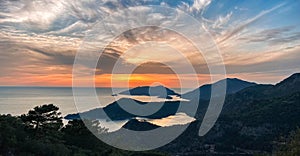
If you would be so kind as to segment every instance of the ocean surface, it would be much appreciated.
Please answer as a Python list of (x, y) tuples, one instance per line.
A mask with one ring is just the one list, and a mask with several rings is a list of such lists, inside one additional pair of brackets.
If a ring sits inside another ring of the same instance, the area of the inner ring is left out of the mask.
[[(73, 95), (72, 88), (68, 87), (13, 87), (0, 87), (0, 114), (7, 114), (18, 115), (26, 113), (31, 109), (37, 106), (45, 104), (53, 104), (59, 107), (62, 115), (66, 115), (70, 113), (77, 113), (77, 109), (75, 104)], [(107, 88), (96, 88), (97, 92), (98, 98), (101, 104), (99, 107), (102, 107), (114, 101), (115, 97), (111, 96), (111, 89)], [(81, 110), (88, 110), (93, 109), (89, 103), (89, 101), (86, 101), (86, 105), (78, 109)], [(88, 100), (90, 95), (86, 95)]]
[[(88, 94), (83, 95), (85, 100), (84, 105), (76, 105), (71, 87), (0, 87), (0, 114), (4, 114), (19, 115), (27, 113), (31, 108), (32, 110), (35, 106), (39, 106), (45, 104), (53, 104), (59, 107), (62, 114), (62, 116), (72, 113), (76, 113), (90, 110), (96, 108), (104, 107), (109, 104), (118, 99), (125, 96), (111, 96), (116, 92), (113, 93), (111, 88), (96, 88), (97, 98), (100, 103), (93, 103), (88, 100), (93, 98), (93, 96)], [(168, 126), (178, 124), (183, 124), (191, 121), (192, 118), (180, 113), (161, 120), (161, 126)], [(108, 123), (103, 120), (103, 125), (109, 128), (111, 131), (116, 130), (126, 123), (128, 121), (120, 121), (117, 123)], [(157, 101), (162, 100), (154, 97), (140, 96), (136, 96), (132, 98), (147, 102), (152, 101)], [(126, 90), (125, 88), (114, 88), (119, 92)], [(151, 122), (160, 125), (160, 119), (149, 122)], [(172, 88), (176, 92), (180, 94), (181, 90), (177, 88)]]

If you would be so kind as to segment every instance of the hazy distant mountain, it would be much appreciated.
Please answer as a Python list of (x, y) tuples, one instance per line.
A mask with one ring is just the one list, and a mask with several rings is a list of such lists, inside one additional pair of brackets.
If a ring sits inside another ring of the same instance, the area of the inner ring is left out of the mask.
[(138, 95), (153, 96), (157, 96), (163, 98), (171, 98), (169, 97), (173, 95), (178, 96), (180, 96), (181, 95), (177, 93), (170, 89), (163, 86), (140, 86), (142, 87), (138, 87), (125, 91), (121, 92), (118, 94), (125, 95)]
[(212, 86), (219, 86), (224, 84), (226, 80), (226, 94), (232, 94), (237, 92), (245, 88), (256, 85), (256, 83), (244, 81), (236, 78), (226, 78), (228, 79), (221, 80), (215, 83), (211, 84), (204, 85), (190, 92), (186, 93), (182, 95), (182, 98), (187, 99), (191, 99), (199, 95), (200, 93), (200, 99), (209, 100), (211, 96), (211, 90)]

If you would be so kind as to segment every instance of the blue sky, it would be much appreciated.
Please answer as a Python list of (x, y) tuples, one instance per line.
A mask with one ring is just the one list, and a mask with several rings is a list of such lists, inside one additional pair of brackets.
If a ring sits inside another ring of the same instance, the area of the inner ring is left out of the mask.
[[(109, 29), (121, 30), (124, 19), (135, 18), (135, 16), (143, 16), (143, 18), (157, 20), (158, 24), (168, 22), (173, 22), (172, 15), (167, 13), (154, 13), (148, 10), (156, 6), (171, 8), (178, 12), (183, 12), (190, 15), (197, 20), (200, 28), (210, 33), (222, 56), (228, 77), (236, 77), (262, 83), (275, 83), (293, 73), (300, 71), (300, 26), (300, 0), (259, 0), (255, 1), (249, 0), (184, 0), (180, 1), (170, 0), (89, 0), (80, 1), (64, 0), (42, 0), (38, 1), (24, 0), (3, 0), (0, 4), (0, 49), (0, 85), (71, 85), (73, 61), (86, 36), (97, 23), (110, 18)], [(107, 49), (96, 72), (100, 77), (109, 73), (116, 60), (121, 60), (121, 64), (128, 66), (138, 65), (145, 69), (142, 74), (170, 74), (164, 63), (168, 63), (175, 67), (186, 67), (176, 55), (172, 56), (172, 50), (164, 50), (162, 45), (158, 45), (153, 49), (144, 42), (150, 42), (166, 43), (181, 51), (197, 69), (196, 70), (200, 77), (207, 77), (202, 56), (193, 57), (195, 50), (185, 38), (169, 30), (159, 32), (157, 28), (138, 28), (126, 32), (116, 37), (114, 41), (107, 45)], [(191, 29), (190, 23), (186, 22), (183, 31), (189, 31), (192, 35), (195, 30)], [(131, 47), (142, 45), (143, 50), (136, 50), (125, 54)], [(122, 11), (129, 8), (134, 14), (123, 15)], [(150, 67), (163, 69), (155, 73)], [(105, 40), (105, 36), (98, 35), (98, 40)], [(102, 47), (95, 43), (94, 48), (102, 49)], [(150, 54), (156, 52), (160, 57)], [(156, 61), (163, 64), (152, 63)], [(208, 80), (203, 78), (203, 83)], [(188, 73), (181, 73), (186, 74), (188, 79)], [(132, 59), (138, 57), (140, 59)]]

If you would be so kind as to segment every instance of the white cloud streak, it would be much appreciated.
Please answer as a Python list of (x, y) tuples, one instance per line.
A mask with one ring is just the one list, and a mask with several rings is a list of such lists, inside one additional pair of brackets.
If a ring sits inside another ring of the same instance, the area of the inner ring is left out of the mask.
[(249, 19), (244, 22), (243, 22), (239, 25), (234, 27), (231, 29), (230, 29), (223, 35), (219, 38), (218, 39), (218, 43), (220, 44), (230, 39), (236, 35), (237, 35), (247, 27), (258, 20), (265, 15), (272, 12), (276, 10), (284, 5), (284, 3), (279, 5), (278, 5), (270, 9), (266, 10), (265, 10), (261, 12), (257, 15), (254, 17)]

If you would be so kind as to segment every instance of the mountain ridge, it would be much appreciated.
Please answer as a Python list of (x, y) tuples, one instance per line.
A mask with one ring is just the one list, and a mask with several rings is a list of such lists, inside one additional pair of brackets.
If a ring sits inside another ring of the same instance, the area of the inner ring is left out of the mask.
[(225, 78), (227, 79), (220, 80), (216, 82), (211, 84), (207, 84), (203, 85), (192, 91), (186, 93), (181, 96), (184, 98), (189, 99), (193, 98), (199, 94), (200, 94), (200, 99), (209, 100), (211, 96), (211, 88), (214, 86), (226, 85), (226, 95), (235, 93), (245, 88), (252, 86), (257, 85), (256, 83), (252, 82), (250, 82), (236, 78)]
[(201, 124), (203, 123), (203, 113), (205, 113), (208, 106), (206, 102), (205, 106), (201, 106), (196, 115), (197, 120), (193, 123), (191, 123), (189, 127), (181, 136), (171, 143), (160, 149), (163, 151), (167, 151), (175, 154), (179, 152), (184, 153), (206, 154), (205, 146), (210, 145), (214, 147), (214, 153), (227, 153), (228, 155), (232, 155), (232, 153), (239, 153), (242, 155), (254, 155), (258, 153), (267, 153), (271, 154), (276, 146), (277, 147), (279, 139), (296, 130), (300, 125), (300, 85), (297, 85), (300, 79), (299, 74), (293, 74), (275, 85), (270, 85), (260, 84), (246, 88), (234, 94), (228, 95), (223, 106), (223, 109), (214, 126), (206, 135), (200, 138), (197, 133)]

